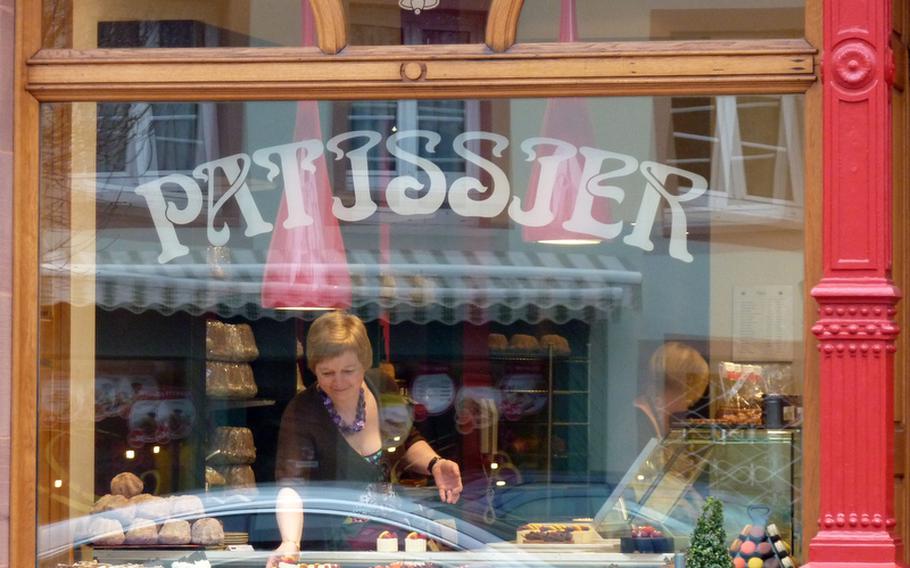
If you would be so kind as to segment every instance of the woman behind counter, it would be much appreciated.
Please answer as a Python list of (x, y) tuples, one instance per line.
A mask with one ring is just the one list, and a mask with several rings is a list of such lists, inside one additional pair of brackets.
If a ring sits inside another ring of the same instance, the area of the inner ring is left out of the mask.
[(440, 457), (414, 428), (406, 413), (402, 413), (401, 401), (394, 383), (367, 372), (373, 361), (372, 349), (363, 322), (355, 316), (341, 312), (331, 312), (316, 319), (307, 334), (306, 345), (307, 363), (317, 380), (315, 387), (304, 390), (292, 400), (282, 416), (276, 462), (276, 479), (282, 487), (277, 496), (276, 515), (282, 542), (269, 560), (268, 567), (275, 567), (282, 556), (295, 557), (299, 551), (304, 521), (302, 497), (293, 487), (311, 481), (336, 481), (362, 486), (365, 499), (374, 499), (390, 492), (390, 475), (393, 470), (407, 468), (433, 477), (442, 502), (457, 503), (463, 488), (458, 463)]

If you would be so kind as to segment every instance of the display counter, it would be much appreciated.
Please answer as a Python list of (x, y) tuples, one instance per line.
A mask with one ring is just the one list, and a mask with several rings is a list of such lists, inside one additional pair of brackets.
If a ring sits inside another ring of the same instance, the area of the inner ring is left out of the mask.
[[(578, 566), (655, 567), (669, 568), (683, 565), (681, 554), (630, 554), (563, 547), (558, 549), (536, 550), (506, 545), (494, 546), (486, 550), (450, 552), (402, 553), (363, 552), (301, 552), (300, 564), (330, 564), (345, 567), (383, 567), (407, 564), (414, 565), (447, 567), (502, 566), (574, 567)], [(207, 561), (213, 566), (252, 567), (263, 568), (271, 551), (194, 551), (121, 549), (117, 550), (95, 550), (95, 558), (101, 562), (123, 565), (141, 560), (147, 566), (159, 564), (167, 568), (174, 562), (185, 562), (189, 563)]]

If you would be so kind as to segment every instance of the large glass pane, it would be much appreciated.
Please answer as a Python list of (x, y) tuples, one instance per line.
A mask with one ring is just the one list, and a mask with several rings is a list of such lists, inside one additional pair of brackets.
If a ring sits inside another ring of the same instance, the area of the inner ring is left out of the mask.
[[(89, 49), (96, 48), (259, 47), (315, 45), (315, 27), (309, 0), (213, 0), (149, 2), (133, 0), (44, 0), (44, 47)], [(489, 0), (476, 0), (455, 2), (434, 0), (345, 0), (344, 5), (348, 25), (350, 45), (385, 45), (482, 43)]]
[(804, 36), (805, 0), (761, 0), (745, 2), (741, 0), (718, 0), (704, 1), (682, 0), (628, 0), (605, 2), (601, 0), (525, 0), (519, 25), (517, 41), (522, 42), (658, 40), (798, 38)]
[(346, 13), (349, 20), (349, 40), (351, 45), (405, 45), (482, 43), (490, 0), (474, 0), (454, 2), (443, 0), (345, 0)]
[[(604, 564), (665, 565), (668, 554), (685, 550), (698, 513), (710, 495), (723, 500), (728, 540), (745, 533), (738, 559), (762, 558), (768, 568), (800, 558), (800, 427), (804, 345), (802, 97), (797, 95), (484, 100), (47, 104), (42, 107), (40, 299), (39, 545), (43, 566), (95, 558), (110, 563), (228, 562), (259, 567), (282, 540), (298, 540), (276, 509), (305, 518), (299, 561), (377, 566), (407, 559), (449, 566), (485, 565), (504, 559), (559, 565)], [(334, 308), (359, 318), (366, 342), (338, 346), (320, 317)], [(405, 552), (411, 531), (430, 537), (429, 552)], [(456, 491), (455, 463), (464, 487), (456, 504), (441, 502), (439, 488)]]

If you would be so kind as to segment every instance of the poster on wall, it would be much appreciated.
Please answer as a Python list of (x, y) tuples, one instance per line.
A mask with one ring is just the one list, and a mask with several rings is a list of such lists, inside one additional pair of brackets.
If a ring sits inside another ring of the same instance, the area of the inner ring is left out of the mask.
[(756, 286), (734, 287), (733, 316), (733, 359), (737, 361), (792, 361), (794, 357), (794, 287), (789, 285)]

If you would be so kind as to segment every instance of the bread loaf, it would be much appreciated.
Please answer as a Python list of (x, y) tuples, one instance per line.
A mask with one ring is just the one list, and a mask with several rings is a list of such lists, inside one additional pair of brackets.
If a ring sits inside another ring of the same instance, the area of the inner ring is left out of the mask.
[(205, 474), (206, 484), (211, 487), (215, 487), (222, 486), (226, 484), (226, 480), (218, 471), (211, 467), (207, 466), (205, 469)]
[(132, 473), (125, 472), (119, 474), (112, 479), (111, 484), (111, 494), (116, 495), (120, 495), (130, 498), (143, 492), (144, 485), (141, 479)]
[(560, 355), (569, 355), (571, 352), (568, 341), (563, 336), (551, 334), (541, 336), (540, 347), (545, 350), (552, 350), (553, 353)]
[(490, 351), (503, 351), (507, 349), (509, 345), (508, 340), (505, 335), (496, 333), (491, 333), (488, 337), (488, 347)]
[(211, 463), (237, 465), (244, 465), (254, 463), (257, 455), (252, 432), (249, 428), (239, 427), (218, 427), (214, 432), (210, 449), (210, 454), (215, 454), (210, 458)]
[(229, 466), (223, 466), (218, 468), (219, 473), (221, 473), (227, 482), (227, 486), (236, 489), (248, 489), (255, 488), (256, 484), (255, 475), (251, 467), (247, 465), (233, 465)]
[(158, 541), (160, 544), (173, 545), (182, 545), (191, 543), (191, 532), (190, 523), (184, 520), (168, 520), (162, 526), (158, 534)]
[(170, 513), (170, 517), (184, 517), (197, 518), (204, 515), (204, 506), (202, 500), (198, 497), (194, 495), (177, 495), (169, 497)]
[(212, 398), (246, 399), (255, 397), (258, 392), (258, 388), (255, 382), (251, 366), (247, 363), (237, 363), (218, 361), (206, 361), (206, 394)]
[(167, 499), (147, 494), (140, 494), (130, 499), (130, 503), (135, 509), (135, 516), (139, 518), (152, 520), (158, 522), (165, 520), (170, 516), (170, 505)]
[(102, 517), (97, 517), (92, 520), (89, 529), (89, 531), (92, 536), (91, 540), (95, 545), (110, 546), (118, 546), (124, 543), (125, 537), (121, 523), (113, 519)]
[(143, 519), (137, 519), (130, 526), (125, 536), (125, 543), (135, 545), (154, 545), (158, 543), (158, 533), (156, 525), (151, 521)]
[(230, 324), (215, 320), (208, 320), (206, 328), (206, 359), (231, 362), (247, 362), (258, 358), (259, 354), (251, 327), (247, 324)]
[(217, 519), (211, 518), (203, 518), (194, 522), (191, 529), (191, 543), (200, 545), (211, 546), (222, 545), (224, 542), (224, 533), (222, 525)]
[(510, 348), (517, 351), (528, 352), (540, 351), (540, 345), (536, 338), (532, 336), (524, 334), (516, 334), (511, 337), (509, 344)]
[(135, 515), (135, 510), (129, 499), (121, 495), (113, 495), (109, 494), (100, 498), (91, 509), (91, 513), (98, 514), (108, 518), (115, 519), (123, 525), (129, 525), (132, 521)]

